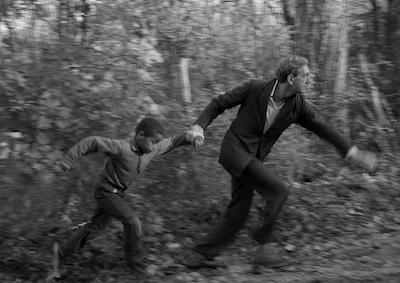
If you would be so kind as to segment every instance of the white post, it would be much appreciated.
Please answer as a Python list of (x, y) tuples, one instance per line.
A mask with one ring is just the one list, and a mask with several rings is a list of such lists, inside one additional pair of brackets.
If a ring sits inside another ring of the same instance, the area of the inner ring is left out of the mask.
[(181, 87), (182, 93), (183, 101), (188, 104), (191, 103), (191, 97), (190, 84), (188, 67), (189, 59), (187, 58), (181, 58), (180, 61), (180, 74), (182, 89)]

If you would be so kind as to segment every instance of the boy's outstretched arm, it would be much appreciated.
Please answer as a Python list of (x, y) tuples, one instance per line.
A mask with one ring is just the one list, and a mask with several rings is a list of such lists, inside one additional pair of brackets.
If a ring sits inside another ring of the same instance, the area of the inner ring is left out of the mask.
[(154, 151), (154, 155), (162, 155), (177, 147), (191, 144), (192, 142), (188, 136), (188, 135), (187, 131), (185, 133), (171, 137), (165, 138), (156, 144), (156, 148)]
[(119, 153), (121, 146), (119, 141), (103, 137), (95, 136), (90, 136), (83, 139), (70, 148), (62, 160), (60, 160), (58, 165), (63, 169), (67, 170), (71, 169), (75, 167), (74, 163), (77, 159), (90, 153), (98, 152), (102, 152), (108, 155), (114, 155)]

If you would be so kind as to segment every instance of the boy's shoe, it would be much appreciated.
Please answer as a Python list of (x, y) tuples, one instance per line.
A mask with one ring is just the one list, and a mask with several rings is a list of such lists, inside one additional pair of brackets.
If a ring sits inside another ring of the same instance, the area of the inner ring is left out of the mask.
[(54, 271), (56, 271), (60, 276), (61, 278), (62, 274), (62, 265), (63, 261), (61, 257), (60, 256), (60, 248), (58, 242), (55, 242), (53, 246), (53, 255), (52, 264)]
[(191, 269), (206, 268), (216, 268), (220, 267), (221, 268), (225, 268), (226, 266), (225, 264), (213, 261), (214, 260), (209, 260), (208, 258), (201, 254), (192, 250), (186, 254), (185, 257), (186, 258), (184, 264), (187, 267)]
[(57, 279), (61, 278), (63, 274), (62, 269), (62, 259), (60, 256), (59, 249), (59, 245), (56, 241), (53, 246), (53, 251), (52, 266), (52, 270), (49, 272), (47, 277), (45, 281), (47, 282), (51, 282), (55, 279)]
[(281, 266), (285, 265), (284, 258), (284, 254), (283, 249), (282, 249), (271, 243), (267, 243), (258, 247), (255, 252), (253, 259), (253, 264), (269, 268), (281, 267)]

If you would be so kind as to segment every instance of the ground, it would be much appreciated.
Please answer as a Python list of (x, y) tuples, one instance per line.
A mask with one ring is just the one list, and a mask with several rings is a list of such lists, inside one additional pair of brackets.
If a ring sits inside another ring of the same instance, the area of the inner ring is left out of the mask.
[[(138, 195), (129, 195), (129, 201), (139, 208), (145, 231), (144, 243), (149, 272), (154, 276), (145, 279), (136, 278), (123, 269), (122, 237), (120, 223), (115, 223), (96, 240), (91, 242), (82, 252), (68, 261), (66, 274), (58, 282), (400, 282), (400, 218), (399, 214), (400, 194), (387, 178), (382, 174), (371, 176), (364, 173), (351, 174), (347, 171), (332, 174), (328, 173), (312, 182), (299, 183), (295, 182), (291, 184), (292, 190), (285, 210), (278, 224), (275, 235), (279, 244), (286, 250), (286, 265), (278, 269), (255, 269), (251, 263), (251, 256), (255, 248), (249, 236), (257, 224), (261, 202), (259, 196), (255, 200), (249, 221), (232, 245), (227, 248), (216, 260), (228, 263), (228, 268), (189, 270), (182, 265), (186, 252), (193, 242), (204, 234), (223, 212), (228, 200), (228, 194), (221, 194), (220, 198), (202, 199), (202, 203), (194, 197), (183, 199), (166, 199), (165, 195), (149, 194), (145, 197)], [(1, 234), (0, 282), (42, 282), (49, 270), (52, 244), (56, 239), (63, 240), (72, 232), (67, 230), (70, 226), (60, 227), (56, 225), (46, 230), (40, 230), (16, 237), (14, 232), (2, 229)], [(85, 212), (81, 219), (90, 216), (90, 212)]]

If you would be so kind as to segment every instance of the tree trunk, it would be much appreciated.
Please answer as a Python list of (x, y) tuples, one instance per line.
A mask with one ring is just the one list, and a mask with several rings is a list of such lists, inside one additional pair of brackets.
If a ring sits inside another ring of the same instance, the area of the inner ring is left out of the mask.
[(400, 1), (398, 0), (388, 0), (388, 12), (386, 24), (386, 35), (385, 33), (386, 46), (387, 50), (396, 50), (396, 41), (394, 40), (396, 36), (398, 36), (399, 27), (400, 19)]
[(81, 7), (82, 17), (82, 21), (80, 26), (81, 32), (81, 44), (84, 45), (87, 41), (87, 36), (88, 22), (88, 18), (90, 10), (90, 5), (85, 1), (87, 0), (82, 0)]
[(346, 82), (348, 62), (348, 52), (349, 48), (348, 37), (348, 16), (346, 12), (348, 7), (348, 0), (342, 0), (339, 6), (341, 7), (341, 13), (339, 18), (338, 51), (338, 61), (336, 79), (334, 87), (334, 96), (336, 97), (344, 93), (346, 88)]
[(38, 37), (40, 32), (37, 28), (36, 21), (37, 17), (37, 11), (36, 7), (34, 3), (32, 3), (31, 20), (31, 32), (32, 30), (31, 39), (31, 57), (32, 61), (35, 62), (37, 61), (38, 47), (37, 40), (38, 42)]
[(361, 66), (362, 72), (364, 76), (366, 82), (369, 87), (370, 87), (372, 100), (377, 121), (380, 126), (384, 126), (388, 125), (388, 121), (382, 106), (378, 88), (373, 82), (370, 73), (367, 60), (366, 59), (364, 54), (359, 54), (359, 59)]

